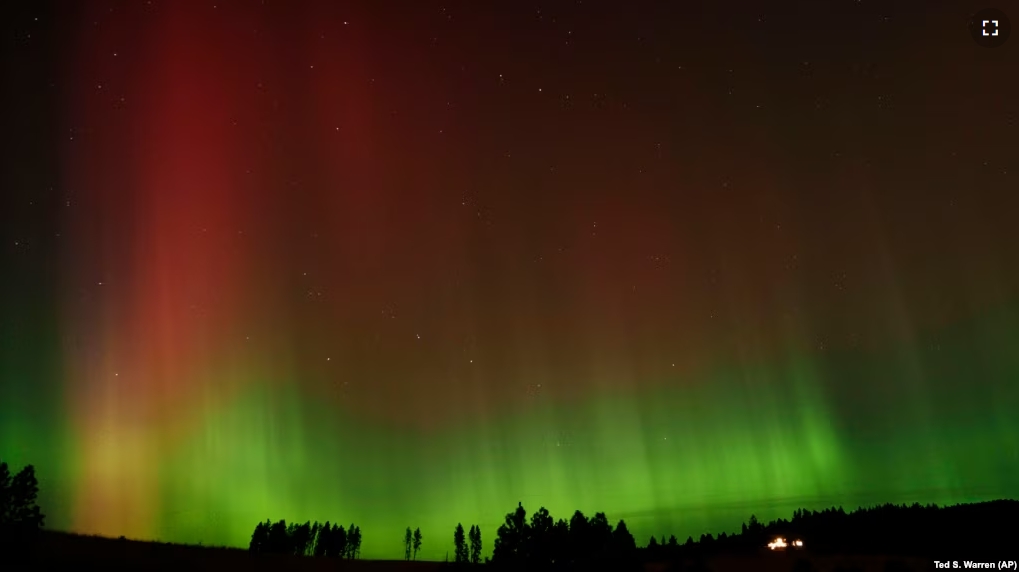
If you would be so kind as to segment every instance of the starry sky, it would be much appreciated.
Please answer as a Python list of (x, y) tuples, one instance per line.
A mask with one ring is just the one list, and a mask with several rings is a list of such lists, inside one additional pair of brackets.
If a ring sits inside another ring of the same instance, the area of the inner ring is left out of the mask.
[(4, 3), (0, 234), (0, 456), (14, 465), (36, 464), (48, 527), (87, 533), (243, 546), (259, 519), (356, 521), (367, 558), (401, 558), (404, 527), (422, 527), (425, 558), (442, 559), (457, 523), (481, 525), (487, 554), (498, 523), (519, 502), (566, 518), (576, 509), (626, 519), (635, 536), (732, 531), (752, 512), (763, 518), (788, 517), (792, 509), (885, 502), (960, 502), (1019, 496), (1019, 163), (1019, 86), (1015, 38), (996, 50), (976, 46), (966, 28), (979, 3), (852, 0), (745, 2), (429, 0), (352, 2), (259, 0), (27, 2)]

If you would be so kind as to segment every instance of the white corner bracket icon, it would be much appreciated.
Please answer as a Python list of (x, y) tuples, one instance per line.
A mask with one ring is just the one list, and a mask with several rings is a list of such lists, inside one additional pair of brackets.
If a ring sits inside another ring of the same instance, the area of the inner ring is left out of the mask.
[[(998, 20), (982, 20), (982, 24), (981, 26), (982, 32), (982, 36), (986, 37), (991, 36), (998, 36), (998, 31), (999, 25)], [(994, 30), (990, 33), (988, 33), (988, 28)], [(989, 23), (992, 26), (988, 26)]]

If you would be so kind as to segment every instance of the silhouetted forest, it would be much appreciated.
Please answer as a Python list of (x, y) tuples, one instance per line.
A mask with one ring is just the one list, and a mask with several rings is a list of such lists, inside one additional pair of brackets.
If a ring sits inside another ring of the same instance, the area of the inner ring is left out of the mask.
[(832, 507), (822, 511), (794, 510), (791, 520), (779, 519), (763, 524), (753, 515), (737, 534), (703, 534), (697, 541), (690, 537), (680, 545), (673, 536), (667, 541), (650, 542), (645, 550), (650, 559), (668, 559), (679, 556), (730, 554), (754, 554), (767, 550), (767, 544), (776, 538), (801, 539), (804, 543), (803, 550), (812, 554), (868, 554), (943, 557), (947, 554), (989, 554), (1016, 542), (1015, 524), (1019, 518), (1019, 500), (1001, 500), (989, 502), (941, 507), (935, 504), (893, 505), (889, 504), (847, 512), (841, 507)]
[(519, 504), (515, 511), (506, 515), (504, 524), (497, 530), (491, 563), (497, 567), (511, 569), (639, 569), (641, 562), (635, 541), (624, 521), (620, 520), (613, 529), (604, 513), (599, 512), (589, 519), (579, 510), (574, 513), (569, 522), (563, 519), (555, 520), (543, 506), (533, 514), (528, 523), (523, 505)]
[(257, 524), (251, 538), (248, 551), (258, 554), (283, 554), (332, 558), (355, 559), (359, 557), (362, 539), (360, 528), (352, 523), (348, 528), (327, 522), (323, 524), (307, 522), (303, 524), (287, 523), (283, 519), (274, 523), (267, 520)]
[[(871, 555), (946, 558), (950, 555), (992, 555), (1017, 542), (1015, 524), (1019, 518), (1019, 501), (1003, 500), (983, 503), (942, 507), (935, 505), (886, 505), (847, 512), (836, 506), (822, 511), (795, 510), (791, 520), (779, 519), (763, 525), (753, 514), (737, 533), (703, 534), (696, 540), (690, 536), (682, 544), (674, 536), (649, 539), (646, 546), (638, 549), (624, 521), (620, 520), (613, 529), (604, 513), (598, 513), (588, 519), (579, 510), (568, 520), (554, 520), (545, 508), (540, 508), (528, 522), (522, 505), (506, 516), (505, 523), (498, 530), (491, 564), (508, 569), (540, 569), (544, 570), (639, 569), (649, 562), (701, 562), (707, 557), (723, 555), (756, 555), (792, 552), (815, 555)], [(774, 550), (768, 548), (768, 543), (778, 538), (787, 539), (789, 546)], [(793, 540), (802, 540), (802, 547), (792, 546)]]

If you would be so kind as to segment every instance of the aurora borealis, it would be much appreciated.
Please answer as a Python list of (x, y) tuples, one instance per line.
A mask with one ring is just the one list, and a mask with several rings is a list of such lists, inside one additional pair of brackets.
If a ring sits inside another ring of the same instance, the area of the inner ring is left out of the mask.
[(787, 517), (794, 508), (897, 502), (965, 502), (1019, 496), (1019, 207), (1017, 43), (982, 49), (967, 36), (967, 15), (984, 5), (834, 1), (738, 7), (695, 2), (156, 1), (16, 2), (4, 7), (4, 133), (0, 265), (0, 456), (14, 465), (36, 464), (47, 527), (78, 532), (243, 546), (260, 519), (358, 522), (367, 558), (400, 558), (405, 527), (422, 527), (424, 558), (442, 559), (457, 523), (481, 525), (486, 555), (499, 522), (519, 502), (566, 518), (576, 509), (625, 519), (640, 544), (651, 535), (733, 531), (747, 516)]

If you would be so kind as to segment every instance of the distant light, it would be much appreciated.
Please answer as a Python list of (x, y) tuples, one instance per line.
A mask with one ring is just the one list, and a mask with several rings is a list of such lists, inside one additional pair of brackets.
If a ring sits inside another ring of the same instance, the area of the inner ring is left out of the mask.
[(784, 538), (776, 538), (774, 541), (768, 544), (769, 549), (773, 550), (785, 548), (788, 546)]
[(802, 547), (803, 545), (803, 541), (801, 540), (798, 540), (794, 541), (793, 545), (797, 547)]

